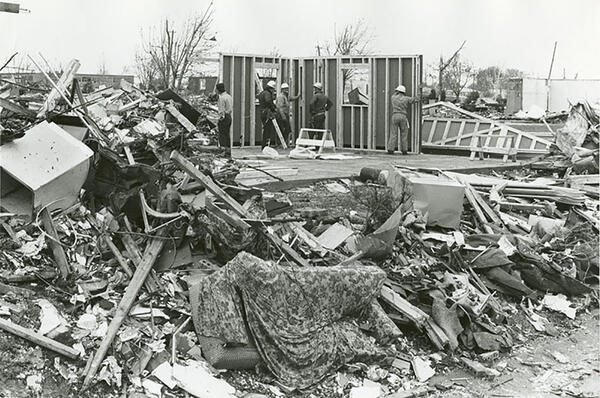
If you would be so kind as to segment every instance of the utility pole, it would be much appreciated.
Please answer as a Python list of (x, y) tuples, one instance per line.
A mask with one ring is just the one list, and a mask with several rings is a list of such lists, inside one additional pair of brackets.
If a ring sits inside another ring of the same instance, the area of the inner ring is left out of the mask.
[(547, 93), (546, 97), (546, 112), (548, 112), (550, 107), (550, 83), (551, 75), (553, 67), (555, 56), (557, 45), (557, 41), (555, 41), (551, 60), (548, 76), (546, 82), (546, 89)]
[(438, 100), (441, 101), (443, 89), (443, 73), (444, 71), (450, 64), (463, 48), (466, 42), (466, 39), (446, 63), (444, 63), (442, 55), (440, 55), (439, 74), (438, 78), (439, 80), (439, 87)]

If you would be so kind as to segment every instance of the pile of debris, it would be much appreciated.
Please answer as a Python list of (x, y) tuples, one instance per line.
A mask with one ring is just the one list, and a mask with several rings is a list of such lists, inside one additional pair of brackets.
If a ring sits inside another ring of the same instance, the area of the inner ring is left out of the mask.
[[(525, 338), (525, 326), (516, 319), (526, 319), (532, 330), (553, 334), (557, 327), (543, 314), (544, 308), (563, 313), (570, 321), (592, 304), (590, 284), (598, 285), (598, 199), (585, 190), (565, 186), (565, 180), (518, 175), (489, 177), (394, 168), (361, 174), (369, 180), (345, 180), (282, 192), (269, 192), (235, 183), (241, 165), (202, 145), (209, 120), (171, 90), (154, 97), (127, 84), (82, 96), (74, 79), (64, 76), (52, 81), (53, 90), (29, 116), (4, 106), (2, 124), (10, 126), (11, 140), (0, 147), (2, 175), (0, 316), (2, 363), (0, 393), (26, 388), (33, 394), (81, 396), (92, 387), (99, 396), (180, 396), (213, 397), (298, 395), (367, 397), (426, 395), (432, 388), (424, 384), (440, 369), (463, 365), (478, 375), (495, 378), (501, 371), (487, 363)], [(57, 108), (84, 124), (82, 135), (55, 120)], [(319, 202), (299, 198), (323, 191), (333, 198), (327, 208), (319, 208)], [(22, 345), (15, 335), (35, 345)]]
[(565, 178), (572, 174), (579, 175), (598, 175), (599, 166), (600, 126), (600, 103), (592, 104), (588, 102), (581, 102), (572, 106), (564, 126), (556, 132), (555, 147), (548, 156), (534, 164), (534, 168), (541, 169), (557, 170), (565, 174)]
[(125, 80), (121, 80), (119, 88), (109, 87), (102, 87), (93, 92), (84, 94), (75, 75), (79, 67), (78, 60), (72, 60), (61, 77), (51, 78), (47, 73), (40, 69), (47, 78), (48, 84), (31, 86), (3, 79), (0, 88), (0, 142), (6, 143), (23, 136), (38, 120), (43, 119), (65, 127), (80, 140), (84, 139), (83, 134), (89, 130), (89, 136), (105, 145), (112, 142), (126, 147), (141, 139), (151, 138), (159, 144), (167, 140), (177, 137), (182, 141), (190, 141), (207, 145), (216, 143), (216, 122), (218, 118), (215, 107), (204, 98), (195, 100), (196, 108), (170, 89), (157, 94), (141, 90)]

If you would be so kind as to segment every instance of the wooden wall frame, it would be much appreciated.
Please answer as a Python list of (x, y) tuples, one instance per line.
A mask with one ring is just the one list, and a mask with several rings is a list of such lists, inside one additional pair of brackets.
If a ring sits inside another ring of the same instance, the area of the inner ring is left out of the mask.
[[(310, 117), (308, 107), (313, 95), (312, 84), (321, 81), (325, 92), (335, 105), (326, 115), (326, 125), (334, 134), (337, 147), (342, 148), (377, 150), (386, 150), (390, 130), (391, 106), (390, 98), (397, 84), (406, 85), (408, 95), (419, 96), (422, 77), (422, 55), (394, 56), (331, 56), (291, 58), (249, 54), (223, 53), (220, 56), (220, 76), (228, 91), (234, 97), (234, 106), (231, 131), (232, 145), (239, 146), (256, 146), (262, 142), (260, 117), (257, 118), (256, 99), (260, 89), (254, 82), (257, 68), (276, 69), (277, 92), (283, 82), (289, 83), (291, 96), (301, 92), (301, 100), (291, 103), (292, 115), (290, 122), (293, 131), (297, 132), (303, 127), (308, 127)], [(368, 89), (369, 105), (344, 104), (343, 70), (349, 68), (363, 68), (369, 71)], [(419, 153), (421, 149), (422, 110), (420, 103), (412, 104), (409, 114), (410, 130), (410, 152)]]

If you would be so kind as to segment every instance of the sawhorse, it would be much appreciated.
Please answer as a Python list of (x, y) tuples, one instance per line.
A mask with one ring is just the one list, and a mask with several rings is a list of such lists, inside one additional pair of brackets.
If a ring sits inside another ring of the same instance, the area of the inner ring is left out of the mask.
[[(299, 133), (299, 137), (296, 141), (296, 145), (302, 147), (317, 147), (319, 148), (317, 153), (320, 154), (324, 148), (331, 148), (335, 153), (335, 144), (331, 130), (327, 129), (318, 129), (302, 128)], [(318, 133), (322, 134), (321, 138), (310, 138), (309, 133)]]

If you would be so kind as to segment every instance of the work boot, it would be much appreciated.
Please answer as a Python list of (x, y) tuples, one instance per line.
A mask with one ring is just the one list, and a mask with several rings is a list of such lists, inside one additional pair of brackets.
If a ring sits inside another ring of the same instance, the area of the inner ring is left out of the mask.
[(402, 155), (406, 155), (409, 153), (406, 151), (402, 151)]
[(387, 154), (392, 155), (394, 154), (394, 151), (392, 150), (387, 150)]

